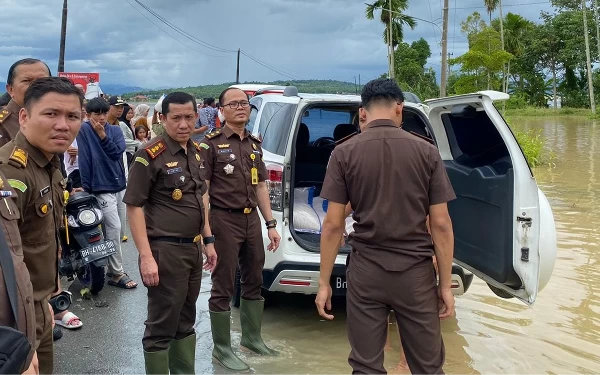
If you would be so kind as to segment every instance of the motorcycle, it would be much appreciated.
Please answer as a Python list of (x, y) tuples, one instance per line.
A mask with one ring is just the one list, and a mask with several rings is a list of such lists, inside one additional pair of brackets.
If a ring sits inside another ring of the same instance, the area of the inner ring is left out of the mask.
[(76, 276), (85, 288), (89, 289), (92, 295), (97, 295), (104, 287), (108, 257), (116, 252), (116, 246), (114, 242), (106, 239), (102, 209), (95, 196), (86, 192), (76, 192), (71, 195), (65, 194), (65, 225), (60, 231), (62, 246), (62, 253), (59, 262), (59, 276), (65, 276), (71, 281)]

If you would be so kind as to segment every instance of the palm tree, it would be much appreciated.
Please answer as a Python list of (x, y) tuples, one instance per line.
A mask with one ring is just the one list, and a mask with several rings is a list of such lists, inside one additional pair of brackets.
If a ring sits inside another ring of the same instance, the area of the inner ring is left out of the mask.
[(386, 26), (383, 35), (384, 43), (388, 44), (388, 40), (390, 20), (391, 22), (392, 47), (394, 48), (403, 41), (403, 28), (405, 24), (412, 29), (416, 28), (417, 23), (414, 18), (403, 13), (408, 9), (408, 0), (378, 0), (373, 3), (367, 5), (366, 12), (367, 19), (372, 20), (375, 18), (375, 10), (381, 10), (381, 15), (380, 20)]
[[(492, 14), (498, 7), (500, 14), (500, 31), (502, 50), (504, 51), (505, 47), (504, 42), (504, 30), (502, 8), (502, 0), (484, 0), (484, 6), (485, 6), (490, 18), (490, 26), (492, 23)], [(505, 93), (508, 87), (508, 81), (505, 72), (503, 68), (503, 75), (502, 88)]]
[[(523, 54), (525, 47), (524, 42), (526, 34), (530, 32), (534, 28), (535, 24), (532, 22), (517, 14), (511, 13), (509, 12), (505, 19), (505, 27), (503, 31), (505, 32), (505, 47), (506, 51), (517, 57), (521, 56)], [(505, 88), (508, 89), (508, 79), (510, 75), (511, 64), (509, 60), (506, 73), (507, 80)], [(494, 20), (494, 26), (496, 27), (501, 20)]]

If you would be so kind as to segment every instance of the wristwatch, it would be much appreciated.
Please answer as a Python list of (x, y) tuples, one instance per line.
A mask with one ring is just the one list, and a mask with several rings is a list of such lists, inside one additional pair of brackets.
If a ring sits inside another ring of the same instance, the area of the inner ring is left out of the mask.
[(270, 229), (275, 228), (277, 226), (277, 222), (276, 219), (271, 219), (273, 220), (267, 221), (265, 223), (267, 228)]
[(214, 235), (209, 237), (204, 237), (203, 240), (204, 245), (207, 245), (215, 242), (215, 238)]

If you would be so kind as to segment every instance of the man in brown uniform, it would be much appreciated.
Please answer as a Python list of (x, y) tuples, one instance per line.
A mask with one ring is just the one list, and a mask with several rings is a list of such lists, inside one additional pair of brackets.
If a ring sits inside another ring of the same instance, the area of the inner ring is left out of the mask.
[(65, 182), (61, 173), (59, 154), (64, 153), (73, 141), (81, 125), (81, 108), (83, 104), (83, 95), (67, 78), (48, 77), (38, 79), (32, 83), (25, 93), (24, 100), (24, 108), (20, 110), (19, 115), (21, 130), (13, 140), (0, 148), (0, 168), (17, 194), (17, 204), (20, 214), (18, 222), (23, 246), (24, 260), (30, 273), (36, 317), (36, 348), (40, 366), (40, 373), (52, 373), (53, 367), (52, 317), (48, 308), (48, 300), (51, 294), (58, 289), (58, 253), (59, 249), (58, 230), (63, 221), (64, 195)]
[[(0, 222), (12, 261), (12, 269), (5, 273), (0, 265), (0, 326), (7, 326), (16, 328), (26, 336), (31, 348), (30, 353), (22, 370), (28, 369), (26, 373), (35, 373), (39, 372), (37, 357), (35, 353), (35, 313), (33, 301), (33, 292), (29, 273), (23, 259), (23, 250), (17, 222), (20, 216), (16, 203), (16, 194), (0, 171), (0, 217)], [(14, 273), (17, 292), (17, 323), (15, 327), (15, 318), (12, 310), (7, 286), (3, 277), (9, 272)], [(0, 252), (5, 250), (0, 248)]]
[(25, 92), (29, 86), (36, 78), (47, 77), (51, 75), (48, 66), (43, 62), (37, 59), (27, 58), (15, 62), (9, 69), (6, 87), (7, 92), (12, 98), (5, 108), (0, 110), (0, 147), (14, 139), (20, 128), (19, 121), (19, 112), (24, 104), (24, 98)]
[[(197, 116), (195, 99), (187, 93), (175, 92), (166, 96), (163, 102), (162, 118), (166, 132), (148, 142), (147, 146), (136, 153), (130, 172), (130, 177), (124, 199), (130, 220), (130, 227), (139, 255), (140, 274), (148, 290), (148, 312), (143, 342), (146, 370), (148, 374), (194, 374), (196, 338), (194, 327), (196, 315), (196, 301), (199, 295), (202, 275), (203, 249), (207, 257), (204, 269), (213, 271), (217, 258), (205, 206), (208, 202), (207, 188), (204, 179), (204, 165), (199, 155), (200, 145), (190, 140)], [(204, 238), (205, 247), (200, 243), (201, 233)]]
[[(338, 249), (340, 234), (344, 231), (345, 207), (349, 201), (354, 211), (353, 217), (356, 221), (349, 242), (353, 249), (347, 271), (347, 326), (349, 340), (352, 350), (348, 359), (354, 373), (385, 373), (383, 350), (387, 334), (387, 320), (390, 309), (394, 309), (408, 365), (413, 374), (442, 374), (445, 355), (439, 320), (453, 315), (454, 300), (451, 290), (451, 272), (453, 256), (453, 239), (452, 226), (446, 202), (456, 198), (436, 146), (401, 129), (404, 95), (395, 82), (386, 78), (369, 82), (363, 89), (361, 115), (367, 117), (363, 132), (335, 148), (329, 163), (321, 195), (330, 201), (321, 234), (321, 272), (316, 303), (319, 314), (327, 319), (334, 319), (324, 311), (331, 308), (330, 276)], [(440, 279), (437, 291), (432, 259), (434, 252), (437, 258)], [(426, 219), (430, 215), (431, 236), (427, 230)]]
[(246, 94), (238, 89), (226, 89), (218, 99), (227, 124), (221, 129), (207, 135), (200, 145), (209, 186), (211, 227), (216, 239), (215, 245), (219, 259), (212, 276), (212, 287), (209, 305), (214, 346), (213, 355), (222, 365), (232, 370), (243, 371), (250, 367), (232, 352), (230, 336), (230, 301), (233, 294), (236, 270), (239, 261), (242, 290), (240, 312), (242, 332), (241, 345), (259, 354), (273, 355), (277, 353), (266, 346), (261, 336), (261, 329), (264, 301), (261, 295), (262, 283), (262, 272), (265, 258), (260, 219), (256, 210), (257, 205), (265, 219), (270, 242), (267, 249), (274, 252), (279, 245), (280, 237), (275, 228), (277, 224), (272, 215), (269, 196), (265, 181), (267, 173), (262, 157), (261, 142), (244, 128), (251, 112)]

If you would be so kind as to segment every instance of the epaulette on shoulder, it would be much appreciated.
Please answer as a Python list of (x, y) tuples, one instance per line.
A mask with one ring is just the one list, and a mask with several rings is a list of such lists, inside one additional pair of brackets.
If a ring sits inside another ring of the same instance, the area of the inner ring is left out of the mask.
[(2, 124), (10, 115), (10, 111), (9, 111), (5, 108), (0, 111), (0, 124)]
[(360, 133), (356, 132), (355, 132), (335, 142), (336, 146), (341, 144), (350, 139)]
[(212, 139), (221, 134), (221, 130), (217, 130), (213, 132), (205, 135), (205, 138), (210, 139)]
[(27, 151), (22, 148), (15, 146), (9, 158), (9, 164), (13, 164), (14, 166), (19, 167), (25, 168), (27, 164), (28, 160), (28, 155)]
[(166, 146), (162, 139), (160, 139), (155, 142), (145, 147), (146, 152), (147, 152), (152, 159), (154, 159), (164, 151), (166, 150)]
[(250, 134), (249, 137), (256, 141), (260, 143), (262, 143), (262, 140), (258, 137), (252, 134)]
[(410, 134), (424, 140), (433, 145), (435, 145), (435, 144), (434, 140), (430, 138), (417, 133), (413, 131), (408, 131)]

